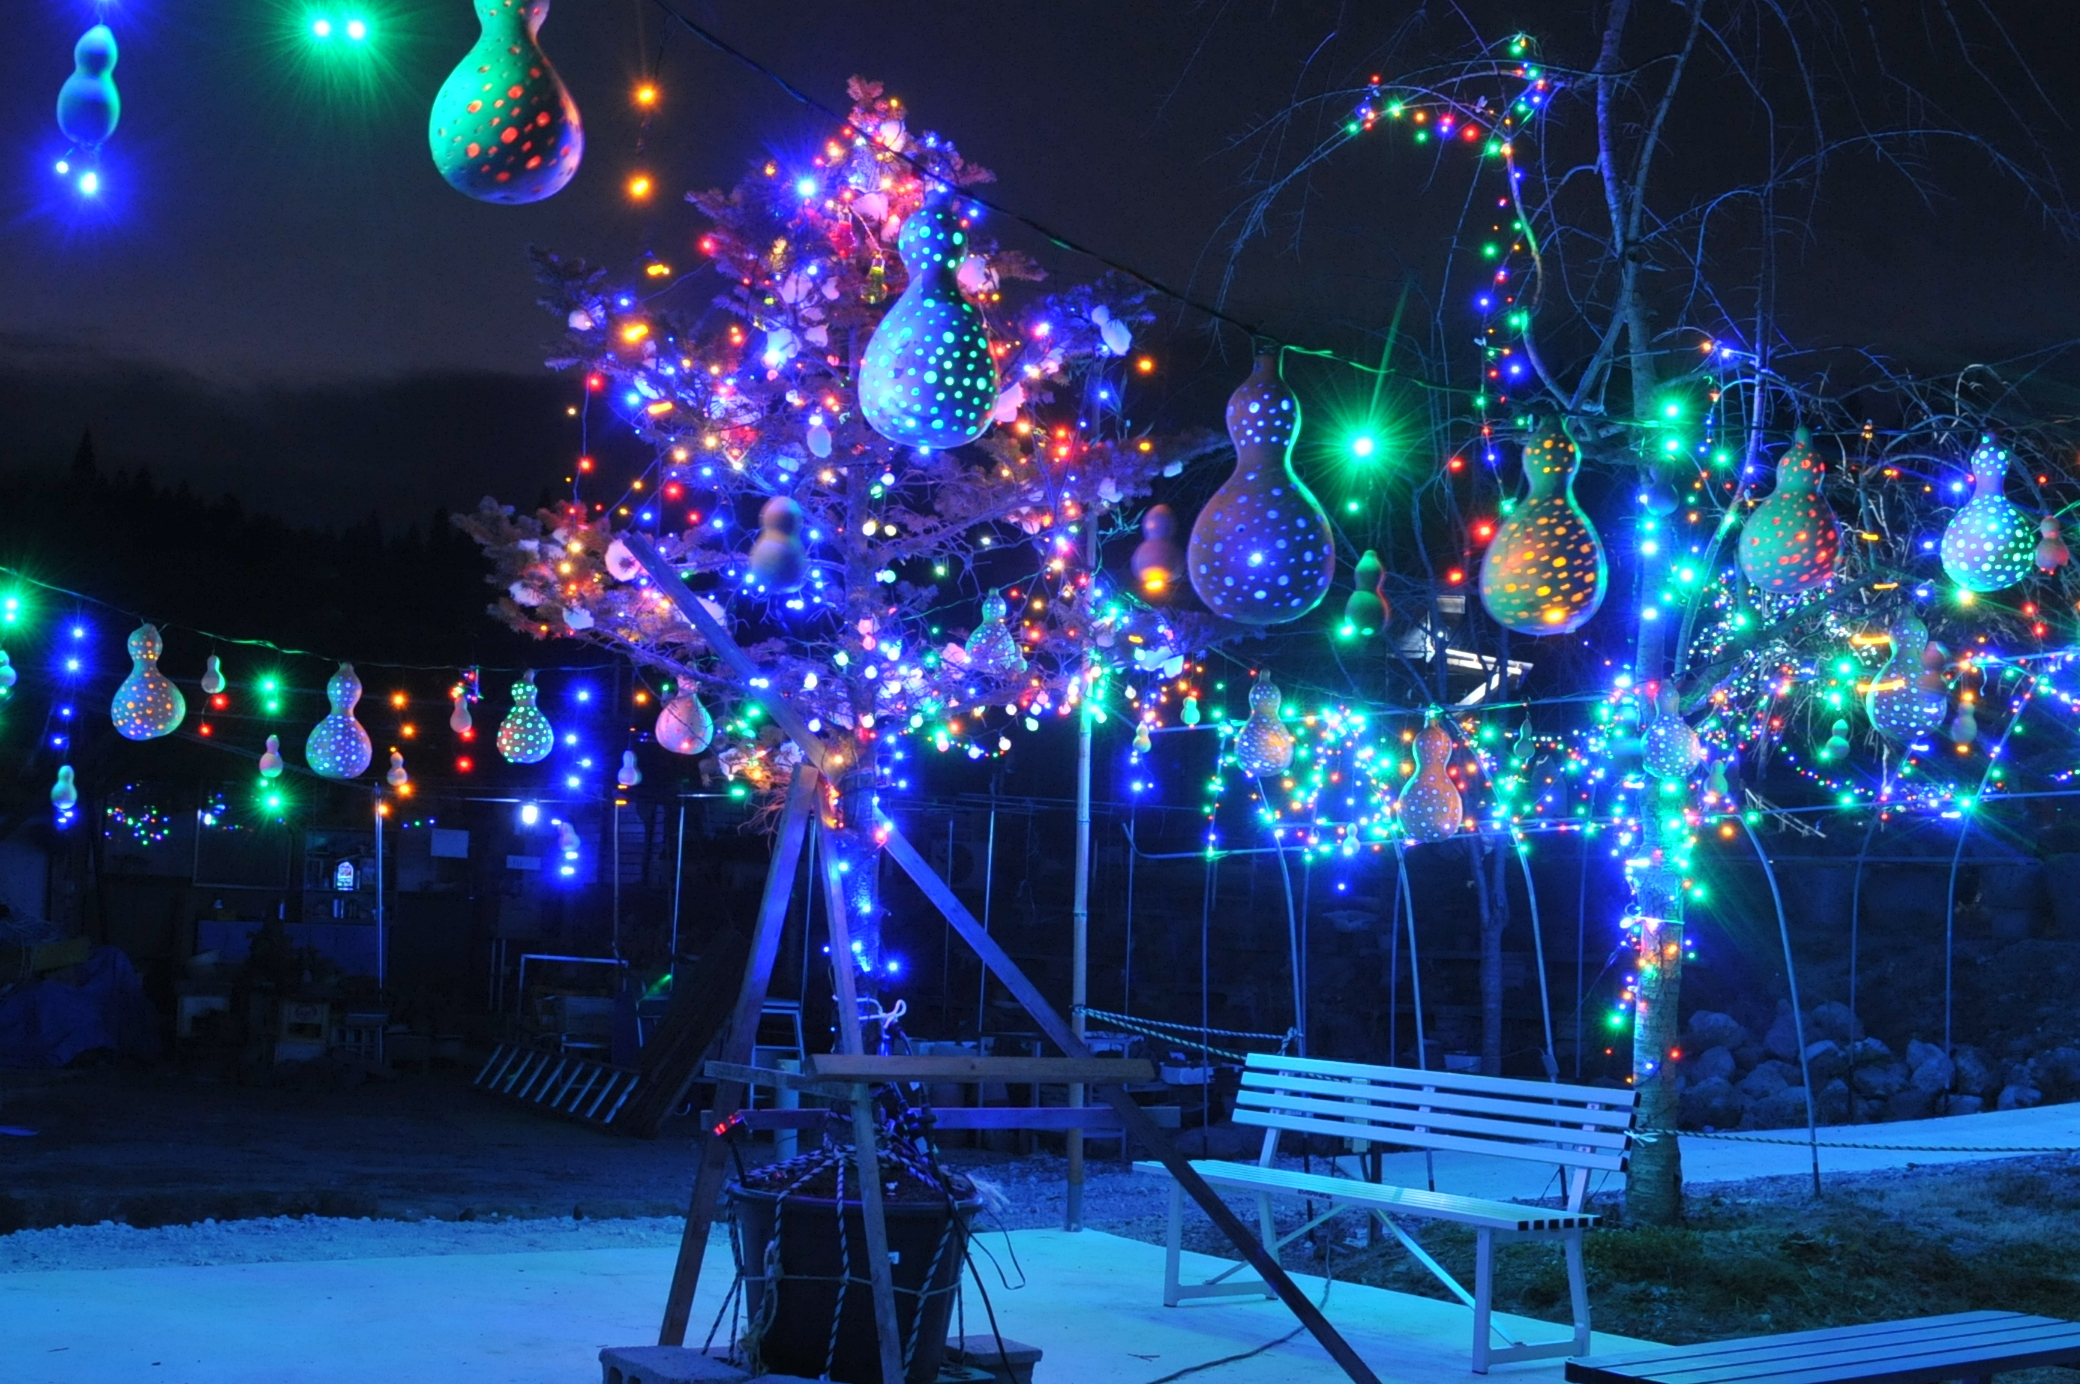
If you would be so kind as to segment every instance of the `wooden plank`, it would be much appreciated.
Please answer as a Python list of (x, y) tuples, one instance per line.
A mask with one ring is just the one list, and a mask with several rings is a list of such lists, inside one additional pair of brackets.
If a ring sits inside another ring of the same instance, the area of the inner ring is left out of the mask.
[(1518, 1096), (1535, 1100), (1577, 1102), (1626, 1107), (1638, 1104), (1638, 1092), (1630, 1088), (1608, 1088), (1435, 1070), (1384, 1067), (1367, 1064), (1266, 1054), (1248, 1054), (1245, 1065), (1245, 1078), (1251, 1073), (1289, 1072), (1298, 1075), (1343, 1077), (1360, 1080), (1390, 1079), (1442, 1090), (1454, 1090), (1474, 1094)]
[[(992, 1106), (988, 1107), (938, 1107), (930, 1112), (937, 1131), (1010, 1130), (1060, 1132), (1075, 1128), (1104, 1133), (1117, 1132), (1124, 1127), (1116, 1111), (1108, 1106), (1059, 1107)], [(781, 1130), (806, 1131), (818, 1129), (834, 1117), (827, 1109), (749, 1109), (736, 1112), (735, 1119), (742, 1127), (758, 1132)], [(1159, 1126), (1177, 1128), (1180, 1108), (1172, 1107), (1146, 1107)], [(713, 1110), (702, 1110), (699, 1115), (704, 1126), (716, 1123), (719, 1118)]]
[[(1627, 1156), (1623, 1153), (1572, 1150), (1550, 1145), (1513, 1144), (1490, 1139), (1407, 1130), (1398, 1132), (1391, 1142), (1411, 1147), (1453, 1151), (1617, 1172), (1627, 1167)], [(1255, 1111), (1237, 1110), (1233, 1116), (1234, 1123), (1343, 1137), (1369, 1137), (1362, 1128), (1323, 1119), (1291, 1116), (1273, 1119)]]
[[(1377, 1376), (1212, 1188), (1197, 1173), (1122, 1086), (1100, 1086), (1099, 1093), (1118, 1113), (1128, 1133), (1152, 1152), (1355, 1384), (1380, 1384)], [(1088, 1048), (1027, 977), (924, 860), (895, 825), (889, 823), (884, 848), (1003, 984), (1012, 992), (1050, 1041), (1071, 1057), (1089, 1058)]]
[[(854, 1160), (857, 1167), (871, 1291), (883, 1384), (906, 1384), (900, 1329), (896, 1313), (876, 1144), (878, 1132), (868, 1084), (861, 1080), (850, 1091)], [(838, 1000), (838, 1029), (841, 1051), (855, 1059), (863, 1056), (855, 966), (838, 851), (826, 849), (822, 852), (830, 963)], [(844, 1215), (842, 1195), (837, 1214)]]
[[(755, 1040), (757, 1017), (762, 1007), (793, 890), (793, 885), (820, 776), (805, 766), (798, 769), (788, 792), (756, 920), (752, 947), (730, 1028), (720, 1049), (726, 1058), (748, 1063)], [(659, 1345), (682, 1346), (709, 1238), (709, 1231), (729, 1167), (727, 1140), (705, 1127), (701, 1134), (700, 1158), (659, 1334)], [(728, 1110), (745, 1104), (745, 1087), (723, 1081), (716, 1089), (716, 1107)]]
[(1508, 1121), (1456, 1113), (1448, 1109), (1414, 1109), (1293, 1095), (1275, 1096), (1256, 1095), (1246, 1105), (1238, 1096), (1237, 1111), (1248, 1110), (1266, 1115), (1273, 1124), (1281, 1111), (1328, 1116), (1382, 1131), (1381, 1142), (1393, 1142), (1394, 1131), (1418, 1128), (1484, 1135), (1517, 1143), (1558, 1142), (1571, 1146), (1622, 1150), (1632, 1143), (1628, 1132), (1577, 1128), (1547, 1123)]
[(1511, 1098), (1486, 1097), (1417, 1088), (1413, 1085), (1362, 1083), (1321, 1078), (1296, 1078), (1272, 1079), (1245, 1072), (1237, 1099), (1260, 1099), (1284, 1092), (1327, 1095), (1331, 1097), (1404, 1106), (1420, 1105), (1470, 1113), (1488, 1113), (1621, 1130), (1630, 1128), (1637, 1116), (1630, 1102), (1614, 1108), (1594, 1109), (1577, 1105), (1534, 1102)]
[(1700, 1346), (1590, 1358), (1570, 1362), (1565, 1377), (1582, 1381), (1654, 1381), (1658, 1384), (1730, 1384), (1766, 1380), (1792, 1384), (1919, 1384), (2053, 1364), (2080, 1362), (2080, 1325), (2055, 1319), (1989, 1311), (1731, 1341)]
[(810, 1055), (804, 1075), (829, 1080), (960, 1084), (999, 1082), (1015, 1084), (1048, 1083), (1144, 1083), (1154, 1079), (1154, 1064), (1141, 1059), (1025, 1056), (988, 1057), (957, 1055), (857, 1055), (840, 1053)]

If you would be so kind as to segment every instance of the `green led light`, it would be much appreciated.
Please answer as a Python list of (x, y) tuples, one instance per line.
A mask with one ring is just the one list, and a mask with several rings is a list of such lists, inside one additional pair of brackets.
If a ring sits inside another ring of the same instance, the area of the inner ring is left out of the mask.
[(1350, 447), (1353, 455), (1360, 459), (1367, 459), (1373, 456), (1377, 448), (1377, 443), (1375, 438), (1369, 434), (1360, 434), (1351, 440)]

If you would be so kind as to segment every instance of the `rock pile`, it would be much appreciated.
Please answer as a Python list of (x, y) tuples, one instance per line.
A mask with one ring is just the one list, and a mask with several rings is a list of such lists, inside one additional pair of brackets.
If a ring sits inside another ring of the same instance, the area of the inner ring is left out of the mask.
[(1691, 1015), (1679, 1049), (1680, 1123), (1685, 1129), (1744, 1130), (1803, 1126), (1807, 1119), (1806, 1071), (1810, 1071), (1815, 1116), (1823, 1124), (1866, 1123), (2029, 1107), (2047, 1101), (2080, 1100), (2080, 1049), (2066, 1045), (1999, 1059), (1974, 1046), (1960, 1045), (1947, 1054), (1937, 1045), (1910, 1038), (1901, 1052), (1865, 1032), (1845, 1004), (1827, 1003), (1805, 1014), (1803, 1064), (1798, 1029), (1788, 1006), (1780, 1004), (1778, 1016), (1760, 1038), (1729, 1014), (1703, 1010)]

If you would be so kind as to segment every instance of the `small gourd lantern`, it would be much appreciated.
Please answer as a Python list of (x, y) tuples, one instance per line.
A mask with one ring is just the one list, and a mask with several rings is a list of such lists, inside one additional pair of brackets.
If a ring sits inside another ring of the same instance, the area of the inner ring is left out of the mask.
[(389, 753), (390, 766), (385, 775), (385, 781), (392, 789), (402, 792), (406, 789), (410, 781), (401, 751), (393, 747)]
[(1193, 589), (1215, 615), (1244, 624), (1269, 625), (1295, 620), (1312, 610), (1326, 595), (1334, 577), (1335, 561), (1328, 516), (1292, 468), (1291, 455), (1302, 422), (1298, 402), (1283, 381), (1275, 355), (1259, 355), (1253, 373), (1227, 401), (1226, 426), (1237, 453), (1236, 467), (1196, 517), (1187, 546), (1187, 568)]
[(999, 392), (996, 369), (981, 313), (962, 293), (957, 278), (958, 267), (967, 254), (967, 234), (947, 194), (933, 194), (903, 222), (897, 245), (910, 280), (902, 295), (877, 326), (861, 360), (858, 394), (863, 417), (874, 431), (892, 442), (927, 449), (954, 448), (973, 441), (989, 428)]
[(1006, 622), (1009, 611), (1008, 604), (1000, 593), (992, 591), (984, 599), (981, 610), (981, 621), (970, 634), (965, 646), (970, 668), (986, 677), (1005, 681), (1023, 675), (1027, 669), (1027, 662)]
[(1913, 614), (1901, 614), (1891, 626), (1891, 654), (1870, 684), (1865, 707), (1875, 729), (1895, 742), (1908, 743), (1941, 727), (1948, 700), (1938, 673), (1926, 667), (1925, 656), (1930, 652), (1926, 625)]
[(533, 203), (561, 191), (578, 169), (585, 139), (578, 109), (539, 43), (538, 32), (549, 11), (549, 0), (475, 0), (482, 31), (477, 42), (444, 81), (434, 101), (428, 123), (429, 147), (437, 168), (453, 188), (480, 201), (509, 204)]
[(121, 101), (111, 72), (118, 59), (118, 47), (111, 28), (98, 22), (83, 33), (74, 47), (75, 71), (62, 85), (56, 106), (59, 129), (77, 149), (93, 152), (112, 136), (120, 118)]
[(266, 737), (264, 749), (258, 760), (257, 768), (263, 779), (271, 780), (279, 777), (284, 770), (285, 762), (281, 752), (278, 735), (271, 734)]
[(1463, 823), (1462, 796), (1447, 772), (1453, 747), (1451, 734), (1433, 722), (1417, 734), (1414, 743), (1416, 770), (1402, 788), (1398, 800), (1403, 833), (1414, 842), (1444, 841), (1459, 832)]
[(185, 714), (185, 700), (179, 689), (160, 672), (157, 665), (163, 646), (159, 630), (147, 622), (128, 637), (127, 650), (132, 662), (132, 670), (117, 689), (110, 710), (115, 729), (126, 739), (140, 741), (165, 736), (180, 726)]
[(1376, 550), (1366, 549), (1353, 570), (1354, 588), (1345, 605), (1345, 620), (1355, 635), (1372, 636), (1384, 628), (1392, 610), (1384, 592), (1384, 567)]
[(654, 732), (657, 743), (671, 753), (689, 756), (699, 754), (708, 748), (714, 737), (714, 726), (709, 713), (691, 692), (682, 690), (668, 701), (660, 711)]
[(326, 684), (329, 713), (310, 731), (305, 748), (306, 761), (314, 772), (326, 778), (349, 779), (357, 777), (369, 768), (373, 751), (371, 738), (354, 717), (354, 709), (362, 694), (363, 686), (351, 663), (342, 663)]
[(1185, 554), (1176, 539), (1176, 514), (1168, 505), (1155, 504), (1145, 512), (1142, 522), (1143, 538), (1131, 555), (1131, 568), (1142, 596), (1151, 601), (1160, 600), (1172, 593), (1177, 579), (1184, 568)]
[(1705, 754), (1699, 734), (1681, 716), (1679, 696), (1673, 688), (1663, 688), (1656, 702), (1657, 714), (1645, 733), (1643, 748), (1643, 765), (1649, 774), (1658, 779), (1686, 781), (1703, 761)]
[(512, 689), (513, 706), (497, 731), (496, 744), (500, 752), (508, 761), (518, 764), (535, 764), (548, 757), (554, 747), (555, 737), (552, 725), (537, 704), (538, 693), (533, 672), (529, 671)]
[(1979, 593), (1998, 592), (2016, 584), (2028, 576), (2035, 562), (2038, 521), (2005, 497), (2003, 487), (2010, 454), (1989, 436), (1983, 436), (1970, 461), (1975, 483), (1973, 498), (1950, 520), (1941, 539), (1941, 555), (1946, 574), (1961, 587)]
[(768, 589), (783, 593), (792, 592), (800, 588), (807, 575), (807, 554), (799, 532), (804, 513), (798, 502), (788, 496), (774, 496), (766, 501), (760, 512), (761, 530), (749, 553), (748, 563), (752, 576)]
[(1840, 543), (1839, 525), (1818, 489), (1825, 468), (1811, 447), (1809, 431), (1801, 426), (1777, 465), (1775, 490), (1749, 517), (1740, 538), (1739, 561), (1748, 582), (1770, 594), (1791, 594), (1824, 583), (1832, 578)]
[(1278, 717), (1282, 694), (1270, 677), (1259, 675), (1248, 695), (1250, 714), (1237, 734), (1234, 752), (1238, 767), (1253, 778), (1281, 774), (1291, 765), (1296, 738)]
[(1518, 633), (1533, 635), (1565, 634), (1578, 629), (1597, 613), (1607, 587), (1607, 565), (1601, 540), (1573, 495), (1572, 483), (1580, 462), (1576, 448), (1555, 426), (1543, 432), (1522, 451), (1529, 492), (1505, 518), (1484, 557), (1480, 575), (1480, 593), (1484, 607), (1497, 622)]

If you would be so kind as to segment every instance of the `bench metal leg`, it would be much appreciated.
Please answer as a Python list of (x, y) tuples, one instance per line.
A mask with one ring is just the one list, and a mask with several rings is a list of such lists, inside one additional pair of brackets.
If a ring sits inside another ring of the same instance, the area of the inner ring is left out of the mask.
[(1474, 1336), (1472, 1352), (1472, 1371), (1477, 1374), (1487, 1374), (1490, 1361), (1490, 1328), (1492, 1300), (1493, 1235), (1488, 1229), (1477, 1232), (1475, 1301), (1474, 1306)]
[(1568, 1236), (1563, 1245), (1569, 1280), (1573, 1324), (1575, 1328), (1574, 1353), (1578, 1355), (1588, 1354), (1591, 1348), (1590, 1310), (1584, 1262), (1584, 1247), (1582, 1233), (1577, 1231)]
[(1170, 1193), (1167, 1232), (1164, 1304), (1170, 1307), (1178, 1306), (1181, 1299), (1181, 1285), (1180, 1281), (1183, 1185), (1173, 1179)]
[[(1182, 1229), (1184, 1197), (1182, 1185), (1173, 1180), (1166, 1237), (1164, 1306), (1175, 1307), (1189, 1299), (1245, 1295), (1275, 1298), (1276, 1292), (1259, 1277), (1228, 1282), (1229, 1276), (1247, 1268), (1247, 1262), (1234, 1263), (1206, 1283), (1186, 1285), (1181, 1280)], [(1281, 1243), (1266, 1235), (1265, 1244), (1268, 1251), (1275, 1257)]]
[[(1590, 1319), (1581, 1230), (1560, 1235), (1568, 1271), (1573, 1333), (1567, 1340), (1523, 1344), (1492, 1328), (1492, 1277), (1496, 1232), (1480, 1231), (1477, 1235), (1475, 1310), (1475, 1335), (1472, 1353), (1472, 1372), (1485, 1375), (1492, 1364), (1578, 1356), (1590, 1350)], [(1503, 1233), (1502, 1239), (1552, 1239), (1552, 1235)], [(1498, 1336), (1505, 1344), (1499, 1347), (1490, 1344)]]

